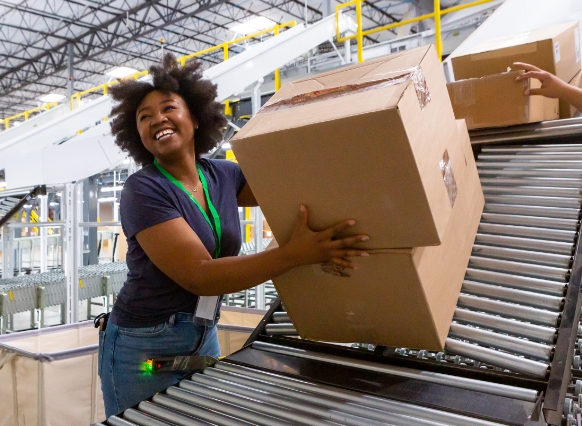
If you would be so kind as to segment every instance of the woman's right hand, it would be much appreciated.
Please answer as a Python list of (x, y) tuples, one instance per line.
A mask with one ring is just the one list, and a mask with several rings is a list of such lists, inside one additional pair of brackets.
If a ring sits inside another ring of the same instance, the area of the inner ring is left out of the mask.
[(311, 230), (307, 225), (308, 219), (308, 215), (307, 208), (301, 204), (299, 213), (292, 236), (288, 243), (281, 247), (281, 248), (296, 266), (311, 264), (331, 262), (338, 265), (348, 268), (357, 269), (357, 265), (350, 260), (350, 258), (364, 256), (368, 256), (367, 251), (353, 248), (355, 244), (369, 239), (368, 235), (359, 235), (339, 239), (335, 239), (336, 235), (347, 229), (355, 224), (355, 220), (346, 220), (322, 231), (316, 232)]

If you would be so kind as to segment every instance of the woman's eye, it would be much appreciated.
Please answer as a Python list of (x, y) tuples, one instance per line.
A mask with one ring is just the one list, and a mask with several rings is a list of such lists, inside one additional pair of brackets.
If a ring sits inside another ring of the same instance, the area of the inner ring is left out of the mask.
[(164, 109), (164, 111), (167, 111), (175, 109), (173, 106), (166, 106)]
[(140, 116), (139, 120), (140, 122), (147, 118), (149, 116), (145, 115), (141, 115), (143, 116)]

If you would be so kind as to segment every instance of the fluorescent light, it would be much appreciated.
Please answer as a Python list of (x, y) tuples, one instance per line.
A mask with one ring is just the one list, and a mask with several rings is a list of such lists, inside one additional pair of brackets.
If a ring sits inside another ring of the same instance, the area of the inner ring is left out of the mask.
[(66, 98), (66, 96), (58, 94), (50, 93), (52, 94), (49, 94), (39, 98), (39, 100), (46, 103), (51, 102), (57, 102), (62, 100)]
[(121, 191), (123, 188), (123, 186), (115, 186), (111, 187), (105, 187), (101, 188), (100, 192), (108, 192)]
[(228, 29), (233, 32), (237, 34), (246, 35), (266, 29), (275, 26), (276, 24), (275, 22), (265, 17), (258, 17), (243, 23), (234, 26)]
[(120, 66), (122, 67), (115, 67), (105, 73), (105, 75), (116, 78), (123, 78), (129, 76), (138, 72), (139, 71), (132, 68), (126, 67)]
[(224, 150), (230, 150), (231, 148), (231, 144), (229, 143), (223, 143), (221, 147)]
[(117, 200), (117, 198), (115, 197), (105, 197), (103, 198), (98, 198), (98, 202), (116, 202)]

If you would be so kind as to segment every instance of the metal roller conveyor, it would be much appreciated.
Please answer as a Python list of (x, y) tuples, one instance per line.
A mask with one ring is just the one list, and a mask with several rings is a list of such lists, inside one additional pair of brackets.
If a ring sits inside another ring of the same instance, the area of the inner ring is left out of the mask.
[(520, 290), (466, 280), (463, 283), (462, 292), (476, 296), (482, 296), (498, 300), (513, 302), (514, 301), (519, 301), (521, 305), (530, 306), (535, 308), (539, 308), (555, 312), (560, 312), (563, 307), (564, 299), (560, 297), (551, 296), (544, 294)]
[(454, 320), (458, 322), (470, 324), (521, 337), (549, 344), (553, 344), (557, 333), (555, 328), (542, 326), (520, 321), (470, 310), (458, 307), (455, 309)]
[[(134, 409), (128, 409), (124, 414), (124, 419), (121, 421), (128, 421), (125, 423), (120, 423), (120, 425), (126, 425), (151, 426), (162, 426), (171, 425), (171, 424), (154, 417), (148, 414), (144, 414), (144, 413)], [(110, 417), (109, 421), (110, 423), (112, 419)]]
[(291, 323), (277, 323), (275, 324), (267, 324), (265, 332), (270, 335), (298, 335), (294, 325)]
[(579, 210), (575, 208), (568, 209), (555, 207), (541, 206), (515, 205), (505, 204), (487, 203), (484, 208), (484, 212), (509, 214), (518, 215), (539, 217), (571, 219), (572, 220), (578, 221), (579, 214)]
[(244, 367), (234, 364), (219, 362), (214, 369), (206, 369), (203, 373), (214, 377), (221, 378), (243, 384), (251, 380), (254, 386), (256, 383), (273, 384), (285, 389), (334, 398), (345, 402), (395, 413), (414, 418), (441, 423), (453, 426), (486, 426), (492, 423), (479, 419), (475, 419), (455, 414), (376, 397), (369, 395), (364, 395), (344, 389), (308, 382)]
[(491, 246), (476, 244), (473, 247), (473, 255), (475, 255), (497, 259), (505, 259), (509, 261), (515, 261), (533, 264), (536, 265), (546, 265), (561, 268), (570, 268), (572, 259), (571, 256), (546, 253), (502, 247)]
[(576, 232), (556, 229), (536, 228), (529, 226), (520, 226), (492, 223), (481, 223), (479, 227), (479, 233), (505, 235), (530, 238), (543, 240), (558, 241), (566, 242), (571, 244), (576, 236)]
[(290, 423), (278, 422), (275, 419), (262, 416), (262, 423), (260, 416), (252, 412), (246, 415), (247, 410), (240, 406), (235, 407), (239, 419), (235, 420), (226, 415), (230, 407), (224, 406), (220, 414), (202, 407), (205, 403), (198, 404), (185, 398), (181, 398), (172, 392), (167, 392), (168, 395), (164, 395), (156, 394), (152, 399), (153, 403), (166, 408), (174, 410), (182, 414), (205, 420), (210, 424), (227, 424), (235, 426), (247, 424), (241, 420), (250, 420), (259, 425), (265, 425), (269, 422), (275, 426), (285, 426)]
[(285, 312), (275, 312), (273, 315), (273, 321), (276, 323), (290, 323), (291, 321), (287, 313)]
[(445, 349), (455, 353), (493, 365), (497, 365), (512, 371), (541, 378), (547, 377), (549, 366), (548, 364), (534, 361), (496, 350), (479, 346), (447, 337)]
[(515, 288), (547, 294), (558, 296), (563, 296), (565, 288), (565, 283), (543, 279), (528, 277), (506, 273), (485, 270), (468, 267), (466, 274), (466, 278), (470, 280), (475, 281), (508, 286)]
[[(551, 197), (562, 197), (576, 199), (580, 199), (581, 196), (579, 188), (541, 187), (531, 187), (523, 186), (519, 188), (519, 195), (527, 195)], [(483, 185), (482, 189), (485, 194), (515, 194), (515, 188), (503, 186)]]
[(521, 152), (507, 153), (498, 152), (494, 153), (487, 152), (482, 151), (481, 155), (479, 155), (479, 161), (510, 161), (511, 163), (525, 161), (527, 162), (532, 161), (547, 161), (552, 162), (563, 161), (567, 161), (567, 163), (575, 162), (576, 163), (582, 163), (582, 153), (578, 152), (570, 152), (566, 153), (554, 152), (547, 152), (525, 153)]
[(578, 255), (582, 194), (582, 144), (576, 143), (582, 135), (582, 119), (475, 132), (471, 136), (478, 155), (477, 163), (486, 203), (448, 335), (442, 351), (375, 346), (369, 342), (356, 342), (352, 345), (326, 343), (300, 339), (294, 326), (278, 299), (273, 301), (270, 310), (241, 350), (144, 402), (116, 417), (139, 425), (186, 424), (186, 420), (214, 424), (238, 424), (451, 425), (579, 425), (576, 416), (582, 414), (582, 328), (580, 324), (580, 290), (582, 278), (582, 257)]
[(560, 313), (534, 308), (515, 303), (509, 303), (482, 297), (478, 297), (462, 293), (459, 297), (458, 306), (472, 309), (483, 312), (486, 312), (523, 321), (527, 321), (536, 324), (554, 327), (557, 327), (559, 323)]
[(570, 178), (533, 177), (514, 178), (497, 177), (493, 178), (484, 177), (480, 179), (483, 187), (490, 186), (520, 187), (518, 188), (530, 186), (537, 187), (568, 188), (574, 188), (578, 189), (582, 187), (582, 179)]
[(575, 219), (546, 218), (531, 216), (525, 216), (485, 212), (482, 216), (482, 222), (485, 223), (508, 225), (527, 226), (540, 227), (544, 229), (557, 229), (572, 234), (572, 239), (575, 235), (575, 231), (570, 231), (576, 228), (578, 221)]
[(579, 209), (581, 204), (581, 200), (576, 198), (556, 197), (547, 196), (547, 197), (540, 196), (518, 195), (498, 195), (485, 193), (485, 198), (486, 202), (494, 203), (539, 206), (543, 206), (567, 208)]
[(564, 161), (537, 161), (534, 156), (531, 160), (505, 161), (477, 161), (477, 168), (502, 169), (508, 168), (529, 169), (539, 169), (548, 170), (559, 169), (573, 171), (570, 173), (574, 173), (582, 169), (582, 160)]
[(485, 168), (478, 164), (477, 164), (480, 176), (507, 176), (514, 177), (518, 176), (535, 177), (567, 178), (582, 178), (582, 170), (566, 169), (559, 170), (557, 169), (510, 169)]
[[(138, 405), (139, 410), (156, 418), (163, 419), (171, 424), (190, 426), (199, 426), (213, 424), (199, 420), (200, 419), (185, 415), (153, 402), (142, 402)], [(230, 423), (224, 423), (230, 426), (247, 426), (244, 422), (228, 419)]]
[(572, 245), (566, 242), (562, 242), (539, 240), (528, 238), (515, 237), (500, 235), (478, 233), (475, 240), (476, 244), (490, 245), (500, 247), (516, 248), (541, 252), (572, 256)]
[(563, 282), (567, 281), (570, 271), (566, 268), (559, 268), (542, 265), (537, 265), (521, 262), (493, 258), (489, 258), (482, 256), (471, 256), (469, 266), (476, 268), (488, 269), (500, 272), (506, 272), (529, 276), (536, 278), (547, 279)]
[(460, 324), (452, 323), (450, 329), (449, 336), (483, 345), (489, 347), (506, 350), (515, 354), (524, 355), (536, 359), (546, 361), (550, 361), (552, 352), (551, 346), (538, 343), (527, 340), (485, 330)]

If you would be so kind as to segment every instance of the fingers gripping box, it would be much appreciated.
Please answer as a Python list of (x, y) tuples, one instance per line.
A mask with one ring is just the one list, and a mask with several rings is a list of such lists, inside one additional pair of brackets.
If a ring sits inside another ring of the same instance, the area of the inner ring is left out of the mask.
[(456, 131), (446, 134), (454, 142), (450, 147), (449, 160), (457, 177), (457, 194), (449, 225), (445, 231), (441, 245), (406, 249), (370, 250), (370, 256), (353, 259), (359, 266), (358, 270), (346, 269), (333, 264), (321, 264), (298, 267), (274, 279), (275, 286), (301, 338), (338, 342), (358, 342), (390, 346), (442, 350), (448, 333), (484, 205), (484, 199), (464, 119), (458, 121)]
[(276, 238), (281, 243), (285, 243), (291, 235), (301, 203), (308, 207), (310, 228), (317, 230), (324, 229), (346, 219), (355, 219), (356, 225), (338, 237), (356, 233), (367, 233), (371, 240), (359, 244), (366, 248), (391, 248), (436, 245), (441, 243), (453, 209), (455, 165), (446, 177), (441, 167), (453, 142), (450, 137), (456, 125), (441, 64), (433, 46), (426, 46), (286, 84), (238, 133), (230, 144)]

